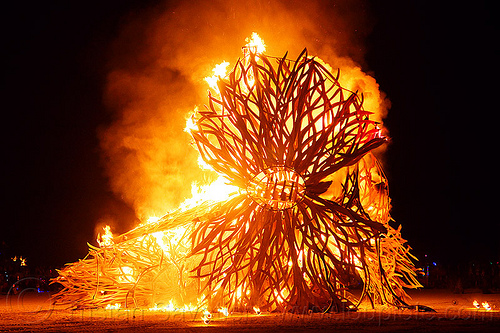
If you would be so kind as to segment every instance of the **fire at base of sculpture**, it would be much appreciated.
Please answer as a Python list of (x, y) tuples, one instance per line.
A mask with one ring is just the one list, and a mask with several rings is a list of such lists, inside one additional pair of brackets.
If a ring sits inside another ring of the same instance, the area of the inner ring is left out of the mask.
[[(148, 307), (174, 299), (176, 303), (244, 310), (258, 307), (263, 310), (298, 311), (314, 308), (323, 311), (341, 311), (355, 308), (362, 300), (398, 306), (406, 305), (404, 287), (414, 288), (420, 286), (409, 250), (397, 229), (389, 225), (390, 202), (386, 177), (371, 151), (386, 142), (377, 125), (369, 119), (370, 113), (363, 109), (360, 96), (341, 87), (338, 76), (332, 75), (325, 66), (304, 52), (294, 61), (270, 57), (247, 47), (245, 56), (228, 76), (217, 81), (218, 93), (210, 96), (207, 108), (194, 115), (190, 133), (204, 162), (240, 191), (221, 202), (206, 202), (188, 210), (180, 209), (155, 223), (143, 225), (117, 238), (108, 246), (91, 249), (88, 257), (63, 269), (57, 279), (64, 287), (54, 300), (76, 306), (101, 306), (118, 303), (126, 307)], [(363, 294), (357, 301), (348, 292), (349, 286), (362, 282)], [(178, 239), (171, 236), (181, 231)]]

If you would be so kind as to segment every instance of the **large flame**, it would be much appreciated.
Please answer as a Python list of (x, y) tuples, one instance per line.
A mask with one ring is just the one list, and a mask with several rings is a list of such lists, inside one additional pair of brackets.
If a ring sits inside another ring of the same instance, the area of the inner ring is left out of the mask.
[[(372, 184), (385, 184), (386, 180), (378, 167), (368, 158), (363, 159), (364, 166), (361, 181), (361, 193), (362, 203), (368, 214), (376, 220), (385, 219), (387, 223), (389, 202), (384, 201), (385, 196), (370, 197), (375, 193), (368, 188)], [(178, 209), (182, 211), (186, 211), (206, 201), (226, 201), (234, 194), (241, 192), (238, 187), (228, 185), (224, 177), (219, 174), (215, 181), (207, 185), (199, 185), (196, 181), (191, 184), (192, 190), (192, 197), (181, 203)], [(157, 240), (158, 244), (168, 256), (174, 251), (178, 251), (182, 248), (185, 252), (192, 245), (187, 234), (188, 230), (183, 226), (166, 231), (158, 232), (153, 234)], [(227, 76), (229, 62), (223, 61), (212, 70), (213, 75), (204, 79), (211, 90), (218, 95), (219, 93), (217, 82)], [(257, 33), (253, 33), (251, 38), (247, 38), (247, 44), (243, 49), (244, 57), (257, 56), (265, 51), (265, 43)], [(293, 180), (295, 175), (287, 175), (292, 171), (284, 170), (277, 170), (274, 182), (297, 183), (295, 191), (300, 194), (300, 182)], [(194, 119), (198, 109), (194, 109), (194, 113), (188, 115), (184, 131), (188, 133), (199, 130)], [(284, 301), (290, 293), (286, 287), (279, 291), (273, 291), (279, 303)], [(198, 167), (202, 170), (214, 171), (215, 170), (198, 155)], [(306, 256), (303, 251), (299, 251), (297, 258), (297, 265), (301, 270)], [(244, 289), (249, 292), (246, 286), (241, 285), (233, 292), (236, 299), (240, 298)], [(252, 73), (248, 73), (247, 89), (251, 90), (255, 82)], [(359, 275), (363, 275), (360, 259), (353, 257)], [(330, 244), (329, 249), (341, 259), (340, 249)], [(330, 123), (319, 123), (314, 125), (319, 132), (324, 127), (328, 127)], [(320, 63), (331, 71), (331, 66), (321, 59), (316, 58)], [(227, 316), (229, 311), (226, 306), (217, 310)], [(207, 312), (203, 320), (208, 323), (212, 316)], [(260, 180), (255, 189), (257, 197), (259, 185), (265, 180)], [(170, 300), (168, 308), (173, 309), (174, 300)], [(260, 314), (260, 308), (254, 307), (255, 313)], [(216, 285), (213, 292), (217, 291), (220, 285)], [(289, 124), (290, 131), (295, 124)], [(339, 171), (340, 175), (345, 175), (344, 171)], [(270, 177), (273, 175), (267, 174), (263, 178)], [(288, 265), (292, 266), (293, 262), (289, 260)], [(181, 255), (189, 254), (181, 251)], [(340, 183), (337, 188), (343, 188)], [(153, 219), (154, 223), (158, 219)]]
[[(226, 78), (231, 62), (222, 59), (234, 59), (241, 56), (227, 50), (238, 49), (243, 36), (247, 36), (250, 22), (261, 22), (262, 35), (271, 38), (275, 48), (297, 53), (305, 46), (322, 57), (326, 68), (332, 60), (342, 71), (341, 80), (344, 87), (352, 91), (363, 90), (365, 109), (375, 113), (372, 118), (381, 123), (389, 104), (373, 78), (362, 71), (361, 67), (347, 55), (352, 55), (349, 50), (359, 50), (356, 48), (346, 47), (345, 52), (331, 48), (342, 44), (340, 40), (316, 35), (325, 22), (338, 27), (345, 21), (344, 16), (324, 15), (320, 4), (299, 2), (288, 7), (287, 4), (270, 3), (261, 5), (267, 8), (246, 7), (228, 2), (221, 4), (225, 12), (234, 12), (234, 5), (247, 10), (236, 11), (234, 26), (222, 24), (214, 10), (199, 11), (210, 22), (210, 34), (202, 33), (191, 25), (191, 20), (180, 20), (165, 12), (146, 28), (148, 39), (135, 49), (142, 51), (115, 63), (108, 77), (106, 100), (117, 116), (115, 122), (99, 133), (105, 162), (113, 191), (134, 207), (143, 224), (154, 225), (161, 222), (165, 213), (189, 211), (204, 201), (222, 202), (239, 193), (240, 189), (227, 184), (225, 177), (215, 174), (213, 168), (203, 160), (194, 149), (188, 149), (186, 143), (191, 139), (184, 133), (180, 125), (186, 119), (185, 132), (190, 134), (198, 129), (195, 121), (197, 109), (187, 112), (198, 100), (195, 93), (204, 94), (208, 87), (211, 94), (220, 96), (217, 80)], [(147, 246), (159, 246), (162, 260), (175, 261), (187, 255), (192, 246), (188, 227), (180, 226), (142, 236), (137, 240), (149, 244)], [(155, 305), (151, 310), (172, 311), (188, 311), (200, 309), (206, 298), (203, 296), (195, 302), (183, 302), (171, 299), (162, 305)], [(243, 47), (243, 58), (253, 56), (257, 59), (267, 48), (260, 35), (254, 32)], [(122, 263), (117, 273), (117, 282), (121, 284), (133, 284), (140, 280), (138, 269)], [(385, 215), (384, 208), (373, 205), (374, 199), (366, 195), (362, 204), (370, 216)], [(114, 239), (110, 229), (107, 225), (97, 240), (101, 248), (113, 247)], [(194, 5), (181, 5), (175, 10), (177, 17), (192, 18), (193, 9), (200, 6), (195, 0)], [(294, 176), (276, 169), (276, 182), (286, 184), (295, 179)], [(283, 303), (292, 292), (286, 288), (274, 291), (276, 298)], [(233, 291), (236, 299), (248, 292), (248, 285), (241, 285)], [(376, 170), (364, 176), (367, 181), (379, 178), (382, 184), (384, 179)], [(302, 252), (298, 253), (297, 267), (301, 268), (308, 257)], [(355, 38), (345, 33), (347, 42), (342, 45), (356, 45)], [(249, 72), (246, 89), (251, 90), (255, 81)], [(203, 318), (208, 323), (213, 315), (206, 309)], [(131, 44), (127, 38), (116, 44), (120, 47)], [(314, 123), (317, 131), (327, 124)], [(293, 192), (300, 196), (304, 188), (300, 187)], [(258, 184), (249, 189), (259, 194)], [(227, 43), (234, 41), (239, 45), (236, 49)], [(206, 63), (217, 64), (214, 68), (207, 68)], [(216, 310), (227, 315), (228, 308)], [(253, 307), (256, 314), (260, 314), (260, 307)], [(260, 180), (262, 182), (269, 180), (267, 175)], [(330, 249), (340, 256), (339, 249)], [(180, 31), (175, 37), (170, 31)], [(306, 15), (299, 17), (296, 13), (302, 12)], [(276, 13), (266, 18), (265, 13)], [(335, 192), (326, 193), (335, 198)], [(305, 187), (298, 179), (296, 183)]]
[(245, 47), (254, 49), (254, 53), (261, 53), (265, 52), (266, 48), (266, 46), (263, 40), (259, 35), (258, 33), (254, 32), (253, 32), (251, 36), (251, 37), (246, 39), (247, 43)]
[[(256, 53), (267, 52), (281, 56), (286, 51), (297, 55), (305, 46), (312, 53), (341, 68), (341, 84), (352, 91), (363, 91), (365, 108), (375, 113), (371, 119), (381, 122), (388, 105), (375, 80), (364, 72), (359, 64), (363, 59), (363, 27), (369, 24), (365, 11), (355, 3), (341, 2), (334, 6), (327, 6), (321, 1), (253, 2), (222, 1), (217, 3), (193, 0), (162, 11), (149, 12), (150, 16), (132, 15), (115, 44), (109, 66), (111, 70), (107, 78), (105, 100), (113, 115), (114, 122), (99, 131), (104, 164), (113, 191), (134, 209), (139, 219), (145, 220), (152, 215), (159, 216), (174, 209), (190, 195), (192, 181), (203, 183), (203, 172), (196, 169), (197, 153), (186, 148), (191, 138), (183, 133), (180, 124), (184, 122), (186, 113), (207, 93), (206, 77), (210, 78), (213, 93), (217, 95), (216, 78), (225, 76), (224, 71), (241, 56), (241, 42), (247, 40), (246, 49)], [(193, 17), (198, 18), (193, 26)], [(217, 63), (217, 72), (212, 71)]]
[(224, 61), (214, 67), (213, 71), (213, 75), (208, 77), (205, 77), (205, 80), (208, 84), (214, 91), (218, 92), (217, 82), (220, 78), (224, 78), (227, 74), (227, 70), (230, 63), (226, 61)]
[[(199, 181), (192, 181), (191, 186), (191, 197), (185, 200), (178, 206), (177, 211), (187, 211), (206, 201), (222, 202), (227, 200), (233, 195), (239, 193), (239, 188), (227, 184), (227, 180), (219, 174), (214, 181), (205, 185), (200, 185)], [(163, 251), (167, 258), (187, 256), (192, 245), (188, 234), (189, 230), (185, 227), (181, 226), (169, 230), (156, 232), (152, 234)], [(226, 77), (230, 63), (224, 60), (212, 69), (212, 76), (205, 77), (205, 81), (214, 93), (219, 94), (217, 84), (218, 80)], [(265, 44), (262, 38), (254, 32), (243, 49), (244, 57), (248, 57), (252, 54), (256, 56), (265, 51)], [(198, 299), (198, 305), (187, 304), (179, 305), (171, 298), (166, 306), (155, 306), (149, 310), (162, 311), (193, 311), (200, 308), (203, 303), (203, 299)], [(190, 133), (198, 129), (194, 119), (198, 110), (197, 108), (187, 115), (184, 131)], [(112, 246), (113, 238), (110, 228), (106, 225), (103, 236), (99, 236), (98, 242), (101, 247)], [(378, 200), (365, 197), (367, 212), (371, 215), (388, 215), (387, 211), (380, 212), (380, 208), (372, 206)], [(121, 268), (122, 274), (119, 279), (122, 282), (134, 282), (134, 277), (132, 268), (126, 266)], [(364, 171), (372, 174), (363, 176), (370, 179), (370, 185), (373, 179), (378, 179), (377, 183), (382, 181), (379, 169), (367, 167)], [(198, 155), (198, 169), (213, 172), (213, 168)], [(285, 288), (280, 291), (274, 291), (275, 295), (279, 301), (283, 302), (291, 292)], [(301, 250), (298, 255), (297, 265), (302, 268), (302, 262), (306, 259), (304, 254)], [(145, 223), (156, 223), (161, 219), (156, 216), (150, 216)], [(248, 90), (254, 85), (253, 75), (249, 75)], [(211, 319), (211, 315), (207, 310), (203, 318), (208, 323)], [(234, 291), (236, 298), (241, 297), (242, 287)], [(331, 66), (321, 59), (315, 58), (320, 62), (331, 71)], [(330, 245), (330, 250), (336, 253), (340, 257), (340, 250)], [(217, 310), (228, 316), (228, 309), (224, 307)], [(254, 307), (255, 314), (260, 314), (260, 308)], [(319, 123), (315, 126), (328, 126), (328, 124)], [(387, 204), (382, 202), (381, 206), (386, 208)], [(293, 264), (290, 260), (287, 265), (292, 266)], [(359, 259), (353, 259), (359, 265)], [(282, 171), (279, 175), (285, 177)], [(355, 74), (351, 80), (355, 80)], [(365, 163), (371, 163), (368, 159)], [(372, 193), (368, 189), (366, 193)], [(358, 273), (362, 273), (359, 267)]]

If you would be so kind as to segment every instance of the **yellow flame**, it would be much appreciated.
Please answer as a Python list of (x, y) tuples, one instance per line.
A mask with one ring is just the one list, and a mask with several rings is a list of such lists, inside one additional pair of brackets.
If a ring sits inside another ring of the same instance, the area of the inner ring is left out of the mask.
[(20, 265), (21, 266), (27, 266), (26, 262), (26, 258), (20, 257), (21, 262)]
[(491, 307), (488, 302), (484, 301), (486, 302), (482, 302), (482, 304), (481, 304), (484, 309), (488, 311), (492, 310), (491, 309)]
[(151, 234), (156, 240), (157, 244), (161, 247), (165, 254), (168, 258), (177, 257), (187, 255), (191, 246), (190, 238), (186, 236), (186, 232), (187, 228), (184, 226), (178, 226), (178, 227), (156, 232)]
[(205, 77), (204, 80), (208, 83), (210, 88), (217, 92), (219, 92), (218, 88), (217, 83), (220, 78), (224, 78), (227, 74), (227, 69), (230, 63), (226, 61), (224, 61), (219, 64), (216, 65), (212, 71), (213, 75), (209, 77)]
[(155, 223), (159, 221), (160, 219), (161, 218), (156, 216), (152, 216), (148, 218), (147, 222), (150, 223)]
[(250, 38), (247, 38), (246, 41), (247, 42), (246, 46), (252, 53), (256, 54), (265, 52), (266, 48), (266, 46), (264, 42), (260, 36), (255, 32), (253, 32)]
[(101, 248), (105, 247), (109, 247), (113, 245), (114, 243), (113, 239), (113, 235), (112, 233), (109, 225), (105, 225), (107, 226), (103, 227), (104, 233), (101, 237), (101, 234), (98, 234), (97, 241), (99, 245)]
[(204, 310), (202, 318), (201, 318), (205, 324), (209, 324), (210, 321), (212, 317), (212, 315), (208, 310)]
[(116, 303), (113, 305), (114, 304), (109, 304), (104, 308), (107, 310), (119, 309), (121, 308), (121, 304), (120, 303)]
[(163, 306), (157, 306), (159, 305), (155, 303), (153, 307), (148, 309), (150, 310), (148, 311), (157, 311), (168, 312), (175, 311), (175, 306), (173, 302), (173, 300), (170, 300), (168, 304)]
[(227, 307), (222, 307), (217, 310), (217, 311), (227, 317), (228, 315), (229, 317), (229, 312)]
[(212, 166), (205, 162), (201, 156), (201, 154), (198, 158), (197, 163), (198, 161), (198, 167), (199, 165), (200, 169), (205, 170), (215, 171), (212, 167)]
[(186, 125), (184, 129), (184, 132), (190, 133), (193, 131), (199, 130), (195, 120), (195, 117), (198, 111), (198, 107), (195, 107), (193, 111), (188, 116), (186, 120)]
[(289, 291), (285, 288), (286, 289), (282, 289), (279, 293), (277, 290), (274, 290), (274, 295), (279, 303), (283, 303), (288, 296), (289, 295)]
[[(255, 32), (253, 32), (250, 38), (246, 39), (247, 44), (242, 48), (245, 59), (248, 60), (248, 57), (250, 54), (255, 55), (255, 59), (259, 59), (258, 55), (264, 52), (266, 48), (265, 44), (261, 37)], [(252, 68), (249, 69), (246, 75), (248, 79), (244, 81), (246, 86), (242, 86), (243, 91), (247, 93), (254, 87), (255, 83), (255, 79)]]
[(118, 277), (118, 281), (122, 283), (135, 283), (136, 281), (134, 275), (134, 269), (131, 267), (125, 266), (121, 266), (123, 267), (120, 267), (121, 274)]
[(153, 308), (149, 308), (149, 311), (171, 312), (195, 312), (200, 308), (196, 306), (191, 304), (191, 303), (183, 305), (182, 307), (177, 306), (175, 302), (171, 299), (166, 305), (159, 305), (155, 303)]
[(253, 309), (256, 314), (259, 315), (261, 314), (261, 311), (259, 307), (255, 307), (254, 305)]
[(180, 209), (184, 211), (189, 209), (195, 207), (201, 203), (207, 201), (224, 201), (231, 197), (233, 194), (237, 193), (239, 189), (238, 187), (226, 184), (226, 178), (219, 176), (215, 181), (208, 185), (204, 185), (200, 186), (196, 182), (192, 183), (192, 197), (186, 200), (180, 205)]

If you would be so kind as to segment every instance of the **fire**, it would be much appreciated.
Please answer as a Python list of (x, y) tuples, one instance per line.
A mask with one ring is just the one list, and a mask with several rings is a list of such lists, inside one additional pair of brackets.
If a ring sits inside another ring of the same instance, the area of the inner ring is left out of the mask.
[(206, 324), (209, 324), (212, 318), (212, 314), (207, 310), (204, 310), (202, 318), (201, 317), (202, 321)]
[(155, 223), (159, 221), (160, 219), (161, 218), (156, 216), (152, 216), (148, 218), (147, 221), (149, 223)]
[(109, 304), (104, 308), (107, 310), (117, 310), (121, 308), (121, 304), (120, 303), (117, 303), (113, 304)]
[(184, 130), (184, 132), (191, 133), (191, 131), (197, 130), (198, 128), (195, 121), (195, 117), (197, 112), (198, 112), (198, 108), (196, 106), (194, 110), (194, 111), (188, 115), (188, 116), (186, 120), (186, 124)]
[[(263, 53), (266, 48), (265, 44), (261, 37), (255, 32), (253, 32), (250, 38), (246, 39), (247, 44), (242, 48), (244, 56), (246, 61), (248, 61), (250, 55), (254, 55), (256, 59), (260, 59), (258, 55)], [(245, 85), (241, 88), (247, 93), (254, 87), (255, 83), (255, 79), (252, 67), (250, 67), (246, 75)]]
[(28, 259), (24, 258), (21, 256), (18, 258), (17, 256), (13, 256), (15, 257), (11, 258), (13, 262), (14, 261), (15, 262), (19, 260), (20, 262), (20, 266), (27, 266), (26, 260)]
[(169, 300), (168, 304), (163, 306), (156, 304), (151, 308), (149, 308), (149, 311), (171, 312), (195, 312), (200, 308), (191, 304), (192, 303), (185, 305), (181, 306), (181, 307), (177, 306), (173, 300)]
[(227, 307), (222, 307), (217, 310), (217, 311), (227, 317), (228, 315), (229, 317), (229, 312)]
[[(200, 203), (208, 200), (216, 202), (224, 201), (230, 198), (231, 196), (239, 191), (238, 187), (232, 186), (227, 184), (227, 180), (222, 176), (219, 176), (216, 180), (206, 185), (201, 185), (196, 181), (191, 184), (191, 193), (192, 197), (187, 199), (179, 205), (178, 209), (182, 212), (197, 206)], [(188, 133), (198, 130), (195, 120), (195, 116), (198, 110), (196, 109), (187, 117), (184, 131)], [(219, 76), (225, 75), (225, 69), (230, 64), (225, 62), (218, 65), (214, 69), (214, 74), (215, 82), (220, 79)], [(200, 154), (197, 161), (198, 166), (201, 170), (214, 171), (213, 167), (204, 161)], [(161, 218), (154, 216), (152, 216), (147, 219), (147, 223), (157, 223)], [(204, 78), (210, 83), (211, 78)]]
[(239, 189), (237, 187), (226, 184), (227, 180), (223, 177), (219, 176), (215, 181), (207, 185), (200, 185), (196, 182), (191, 184), (192, 188), (192, 197), (186, 200), (180, 205), (179, 210), (185, 211), (198, 205), (202, 202), (209, 200), (210, 201), (219, 202), (224, 201), (228, 199), (234, 194), (238, 193)]
[(210, 88), (217, 92), (220, 92), (218, 91), (217, 82), (221, 79), (219, 78), (224, 78), (227, 74), (227, 69), (230, 64), (229, 62), (225, 61), (224, 61), (219, 64), (217, 64), (213, 70), (213, 75), (209, 77), (205, 77), (205, 81), (209, 84)]
[[(258, 303), (267, 310), (286, 309), (297, 300), (311, 303), (303, 297), (305, 290), (315, 288), (313, 301), (320, 300), (327, 294), (337, 293), (341, 300), (341, 285), (333, 275), (334, 284), (329, 280), (332, 272), (344, 268), (326, 269), (334, 262), (343, 262), (346, 276), (354, 271), (371, 285), (366, 288), (381, 296), (389, 284), (401, 296), (405, 295), (399, 285), (395, 262), (402, 262), (404, 272), (411, 276), (413, 265), (402, 251), (399, 233), (390, 229), (376, 245), (375, 240), (388, 217), (389, 197), (385, 198), (385, 179), (376, 162), (367, 157), (371, 148), (383, 144), (383, 138), (362, 107), (357, 95), (342, 87), (327, 64), (317, 62), (304, 51), (296, 60), (280, 59), (280, 66), (277, 70), (265, 54), (265, 42), (254, 32), (243, 49), (244, 57), (229, 75), (229, 62), (218, 63), (205, 81), (219, 96), (209, 93), (210, 106), (200, 112), (196, 109), (187, 117), (184, 131), (191, 135), (198, 148), (198, 167), (217, 180), (209, 184), (191, 182), (191, 195), (174, 210), (161, 217), (152, 216), (132, 232), (114, 238), (110, 228), (107, 224), (97, 238), (100, 248), (73, 271), (96, 272), (84, 266), (96, 264), (100, 287), (106, 279), (118, 288), (105, 291), (89, 289), (93, 297), (89, 304), (113, 308), (139, 306), (134, 296), (129, 298), (131, 290), (141, 292), (137, 299), (152, 311), (203, 311), (202, 319), (207, 325), (213, 318), (207, 307), (226, 316), (234, 306), (251, 306), (254, 295), (260, 297)], [(265, 298), (254, 294), (254, 284), (267, 284), (267, 280), (251, 272), (255, 258), (266, 255), (269, 246), (269, 261), (278, 258), (282, 264), (273, 269), (278, 281), (272, 285), (267, 285)], [(371, 240), (365, 244), (352, 241), (355, 228), (361, 229)], [(206, 283), (214, 297), (204, 297), (195, 304), (200, 285)], [(278, 241), (285, 232), (296, 236), (297, 242), (283, 247)], [(336, 172), (330, 165), (340, 164), (355, 153), (359, 158)], [(71, 286), (66, 289), (77, 303), (83, 294), (77, 287)], [(189, 289), (189, 274), (195, 272), (199, 278), (197, 288)], [(308, 74), (318, 83), (311, 87), (300, 77)], [(275, 99), (286, 97), (289, 105), (277, 108)], [(358, 199), (350, 206), (339, 209), (347, 197)], [(326, 192), (339, 177), (338, 193)], [(316, 224), (314, 233), (298, 227)], [(291, 86), (285, 97), (281, 85)], [(154, 284), (153, 297), (148, 296), (150, 284)], [(327, 227), (338, 222), (339, 231)], [(252, 309), (258, 316), (262, 311), (255, 305)], [(99, 262), (102, 253), (111, 260)], [(260, 100), (262, 94), (270, 94), (269, 98)], [(69, 269), (63, 272), (68, 276), (74, 277)], [(345, 142), (344, 137), (353, 135), (353, 139)], [(99, 292), (108, 298), (96, 298)], [(328, 206), (329, 212), (318, 214)], [(386, 253), (377, 252), (379, 245)], [(419, 283), (410, 281), (409, 286), (415, 286)], [(320, 267), (313, 266), (322, 259)], [(306, 104), (302, 113), (300, 104)], [(271, 228), (276, 223), (280, 228)]]
[(266, 46), (262, 38), (255, 32), (253, 32), (251, 36), (251, 37), (246, 39), (247, 44), (245, 46), (251, 53), (256, 54), (260, 54), (266, 51)]
[(104, 233), (101, 237), (101, 234), (98, 234), (97, 241), (100, 247), (102, 248), (107, 247), (111, 247), (114, 243), (113, 239), (113, 235), (111, 231), (111, 229), (109, 225), (105, 225), (107, 226), (103, 227)]
[(136, 280), (134, 275), (134, 269), (131, 267), (127, 266), (124, 266), (120, 267), (121, 274), (118, 277), (118, 281), (122, 283), (134, 283)]
[(24, 258), (20, 257), (20, 262), (21, 260), (20, 266), (27, 266), (26, 262), (26, 258)]
[(155, 238), (157, 243), (162, 249), (167, 257), (172, 259), (188, 255), (189, 249), (191, 247), (191, 243), (187, 235), (187, 228), (183, 226), (179, 226), (168, 230), (156, 232), (151, 235)]
[(205, 162), (201, 156), (199, 156), (197, 161), (200, 168), (200, 169), (205, 170), (215, 171), (209, 164)]
[(473, 305), (476, 309), (480, 310), (479, 309), (483, 308), (487, 311), (489, 311), (491, 310), (491, 306), (490, 305), (487, 301), (481, 303), (481, 304), (476, 300), (473, 301)]

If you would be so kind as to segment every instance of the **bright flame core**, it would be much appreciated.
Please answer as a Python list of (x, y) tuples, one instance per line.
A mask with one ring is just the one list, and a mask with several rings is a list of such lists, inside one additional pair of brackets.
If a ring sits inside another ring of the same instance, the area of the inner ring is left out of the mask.
[(191, 133), (191, 131), (195, 130), (199, 129), (198, 128), (195, 122), (194, 117), (197, 111), (196, 107), (193, 113), (188, 117), (186, 121), (186, 125), (184, 129), (184, 132)]
[(227, 69), (230, 63), (226, 61), (224, 61), (221, 63), (216, 65), (214, 69), (213, 70), (213, 75), (204, 79), (209, 85), (212, 89), (218, 92), (218, 90), (217, 83), (220, 78), (224, 78), (227, 74)]
[(97, 241), (99, 245), (101, 248), (105, 247), (109, 247), (113, 245), (114, 243), (113, 239), (113, 235), (112, 233), (109, 225), (105, 225), (107, 226), (103, 227), (104, 233), (101, 237), (101, 234), (98, 234)]
[(257, 54), (265, 52), (266, 48), (266, 46), (264, 42), (260, 36), (255, 32), (253, 32), (250, 38), (247, 38), (246, 41), (247, 43), (245, 47), (252, 53)]

